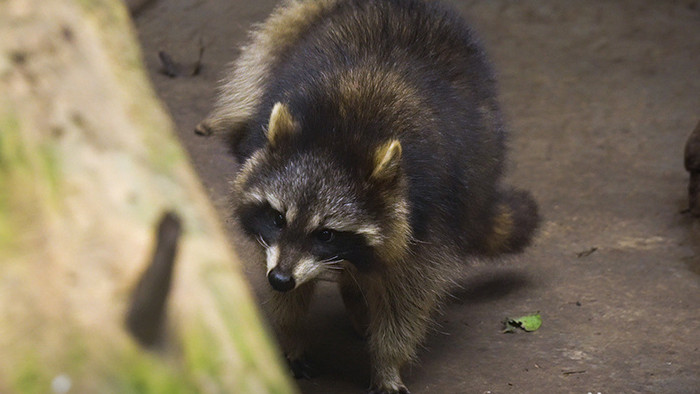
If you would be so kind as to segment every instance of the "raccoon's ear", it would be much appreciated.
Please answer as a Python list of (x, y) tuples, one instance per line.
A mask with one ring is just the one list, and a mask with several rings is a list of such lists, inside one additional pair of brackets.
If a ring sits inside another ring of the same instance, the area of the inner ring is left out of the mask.
[(385, 179), (390, 178), (396, 175), (400, 167), (400, 163), (402, 152), (401, 143), (397, 140), (390, 140), (376, 149), (374, 156), (374, 168), (371, 174), (371, 178), (378, 179)]
[(272, 148), (278, 146), (282, 138), (286, 136), (298, 133), (300, 130), (300, 124), (294, 119), (287, 106), (281, 102), (277, 102), (272, 109), (268, 126), (267, 137), (269, 143)]

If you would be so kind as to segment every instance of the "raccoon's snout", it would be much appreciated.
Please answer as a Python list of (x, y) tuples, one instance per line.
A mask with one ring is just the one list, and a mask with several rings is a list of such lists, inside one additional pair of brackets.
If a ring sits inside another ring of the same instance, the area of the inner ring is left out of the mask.
[(273, 289), (282, 292), (286, 292), (293, 289), (295, 286), (295, 282), (294, 278), (291, 274), (283, 272), (283, 271), (277, 268), (275, 268), (270, 271), (268, 275), (268, 280), (271, 285)]

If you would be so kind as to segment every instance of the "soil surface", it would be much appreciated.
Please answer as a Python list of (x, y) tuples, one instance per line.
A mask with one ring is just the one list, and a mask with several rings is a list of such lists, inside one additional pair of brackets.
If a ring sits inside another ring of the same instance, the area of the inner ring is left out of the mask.
[[(417, 362), (403, 371), (404, 382), (414, 393), (700, 393), (700, 225), (687, 214), (687, 175), (683, 168), (683, 143), (700, 118), (700, 2), (641, 0), (567, 2), (555, 0), (532, 1), (486, 0), (453, 2), (478, 31), (499, 75), (501, 102), (511, 129), (509, 183), (533, 191), (545, 220), (533, 246), (524, 253), (500, 262), (482, 263), (466, 268), (462, 286), (437, 318), (440, 327), (429, 335)], [(237, 165), (221, 139), (196, 136), (192, 130), (212, 106), (216, 84), (245, 41), (251, 24), (262, 21), (276, 4), (272, 1), (184, 0), (155, 0), (142, 9), (135, 19), (147, 64), (157, 91), (174, 117), (181, 139), (224, 221), (230, 222), (226, 195)], [(303, 393), (359, 393), (368, 386), (369, 368), (363, 341), (354, 336), (338, 295), (331, 286), (322, 289), (309, 317), (309, 329), (315, 340), (309, 354), (323, 374), (318, 378), (298, 382)], [(540, 310), (544, 325), (535, 333), (501, 334), (501, 321), (507, 316), (517, 316)], [(164, 51), (179, 65), (181, 76), (174, 78), (162, 75), (158, 51)], [(247, 271), (256, 289), (266, 285), (255, 268)], [(202, 46), (204, 51), (199, 74), (190, 76)], [(248, 261), (246, 246), (237, 246)]]

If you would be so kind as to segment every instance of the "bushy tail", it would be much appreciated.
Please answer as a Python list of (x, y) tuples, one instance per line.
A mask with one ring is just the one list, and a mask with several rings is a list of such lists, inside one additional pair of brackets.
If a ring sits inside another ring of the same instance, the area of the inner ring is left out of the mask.
[(492, 222), (490, 234), (486, 238), (485, 246), (488, 253), (492, 255), (503, 253), (515, 253), (520, 252), (531, 243), (540, 221), (537, 205), (529, 192), (516, 189), (510, 189), (502, 192)]

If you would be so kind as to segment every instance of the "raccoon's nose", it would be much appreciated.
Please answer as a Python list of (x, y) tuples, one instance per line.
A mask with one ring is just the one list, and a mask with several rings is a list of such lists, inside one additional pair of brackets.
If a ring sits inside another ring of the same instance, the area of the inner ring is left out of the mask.
[(268, 275), (268, 279), (273, 289), (278, 291), (285, 292), (291, 290), (295, 287), (295, 281), (293, 277), (289, 274), (275, 268)]

